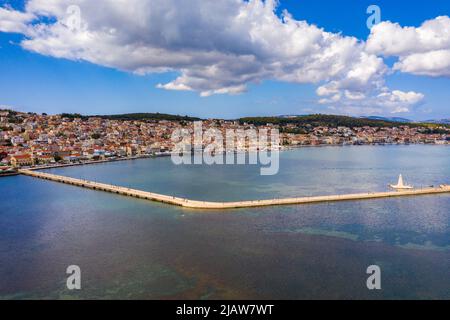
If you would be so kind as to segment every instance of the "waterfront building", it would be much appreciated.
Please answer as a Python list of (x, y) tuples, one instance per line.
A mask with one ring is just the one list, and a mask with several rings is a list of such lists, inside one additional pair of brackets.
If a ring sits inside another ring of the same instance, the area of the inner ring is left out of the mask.
[(10, 159), (11, 164), (13, 167), (30, 166), (35, 164), (35, 161), (33, 157), (29, 154), (22, 154), (18, 155), (12, 155)]
[(54, 163), (55, 161), (54, 157), (50, 155), (48, 155), (42, 154), (44, 155), (40, 155), (36, 156), (36, 159), (39, 164), (45, 164)]

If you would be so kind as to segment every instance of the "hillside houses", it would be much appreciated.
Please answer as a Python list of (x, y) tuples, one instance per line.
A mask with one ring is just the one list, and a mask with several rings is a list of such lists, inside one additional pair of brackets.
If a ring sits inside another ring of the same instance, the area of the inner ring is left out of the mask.
[[(175, 142), (171, 140), (172, 133), (179, 128), (193, 130), (193, 122), (186, 120), (179, 121), (159, 120), (115, 120), (96, 117), (65, 117), (58, 115), (41, 115), (15, 112), (12, 119), (10, 111), (0, 111), (0, 153), (8, 155), (1, 160), (8, 165), (23, 166), (61, 162), (77, 162), (91, 160), (149, 155), (172, 151)], [(434, 131), (418, 126), (376, 127), (372, 126), (352, 127), (340, 126), (334, 127), (305, 125), (300, 127), (293, 123), (282, 125), (270, 123), (256, 125), (245, 122), (209, 119), (202, 122), (203, 133), (212, 127), (225, 137), (228, 130), (265, 129), (269, 131), (277, 128), (281, 133), (280, 142), (285, 146), (349, 145), (370, 144), (448, 144), (450, 140), (450, 130), (444, 127)], [(246, 141), (238, 141), (236, 149), (257, 149), (258, 147)], [(202, 147), (209, 142), (203, 141)]]

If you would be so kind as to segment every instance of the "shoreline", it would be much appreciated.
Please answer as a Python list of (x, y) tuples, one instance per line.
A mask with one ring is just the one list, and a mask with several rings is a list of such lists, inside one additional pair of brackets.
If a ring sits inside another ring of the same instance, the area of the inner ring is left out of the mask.
[[(18, 170), (22, 169), (31, 170), (40, 170), (60, 168), (76, 166), (99, 164), (122, 161), (136, 160), (157, 158), (170, 157), (172, 153), (168, 152), (154, 155), (145, 155), (119, 158), (99, 160), (94, 160), (81, 162), (71, 163), (56, 164), (48, 165), (28, 166), (17, 168)], [(350, 147), (373, 146), (377, 146), (381, 147), (386, 146), (429, 146), (450, 147), (450, 144), (405, 144), (400, 144), (392, 143), (390, 144), (333, 144), (311, 145), (280, 146), (280, 152), (284, 151), (288, 151), (297, 150), (303, 148), (314, 148), (337, 147)], [(250, 153), (247, 151), (234, 151), (234, 154), (245, 153)], [(223, 155), (227, 154), (227, 152), (222, 152)], [(196, 152), (192, 152), (193, 155)]]
[(371, 144), (331, 144), (309, 145), (296, 145), (284, 146), (287, 150), (291, 150), (303, 148), (309, 148), (336, 147), (352, 147), (373, 146), (377, 146), (381, 147), (388, 146), (440, 146), (438, 147), (446, 146), (450, 146), (450, 143), (445, 144), (427, 143), (407, 143), (409, 144), (401, 143), (373, 143)]
[(114, 162), (125, 161), (144, 159), (158, 158), (171, 156), (169, 154), (163, 154), (159, 155), (147, 155), (130, 157), (99, 160), (86, 161), (82, 162), (71, 163), (44, 165), (29, 167), (24, 167), (17, 170), (25, 169), (30, 171), (39, 170), (51, 169), (68, 167), (88, 165), (108, 163)]
[(3, 177), (7, 177), (20, 175), (20, 173), (18, 172), (11, 172), (9, 173), (2, 173), (0, 174), (0, 178)]

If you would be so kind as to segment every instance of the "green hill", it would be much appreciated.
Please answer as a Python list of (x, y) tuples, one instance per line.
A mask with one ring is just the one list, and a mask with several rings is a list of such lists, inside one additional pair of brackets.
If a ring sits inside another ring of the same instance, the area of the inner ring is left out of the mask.
[(336, 127), (342, 126), (349, 127), (361, 127), (365, 126), (374, 127), (397, 127), (402, 125), (414, 127), (420, 126), (422, 124), (406, 122), (404, 123), (374, 119), (360, 118), (345, 116), (335, 115), (313, 114), (315, 115), (310, 115), (291, 117), (253, 117), (241, 118), (239, 119), (240, 123), (248, 123), (256, 125), (264, 125), (268, 123), (277, 124), (282, 126), (288, 124), (294, 124), (300, 127), (306, 126), (319, 127), (317, 126)]

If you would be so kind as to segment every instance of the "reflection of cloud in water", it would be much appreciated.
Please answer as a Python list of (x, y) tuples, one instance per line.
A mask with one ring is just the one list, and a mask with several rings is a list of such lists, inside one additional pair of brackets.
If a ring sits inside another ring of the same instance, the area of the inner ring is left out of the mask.
[(357, 201), (299, 206), (287, 207), (277, 213), (277, 209), (269, 209), (264, 211), (264, 217), (269, 213), (280, 216), (280, 220), (265, 224), (263, 228), (269, 232), (300, 232), (311, 229), (316, 233), (331, 236), (357, 239), (361, 241), (382, 241), (394, 245), (402, 245), (411, 244), (431, 249), (435, 247), (446, 249), (450, 244), (449, 212), (446, 208), (450, 207), (450, 196), (424, 197), (393, 199), (384, 199), (364, 201)]

